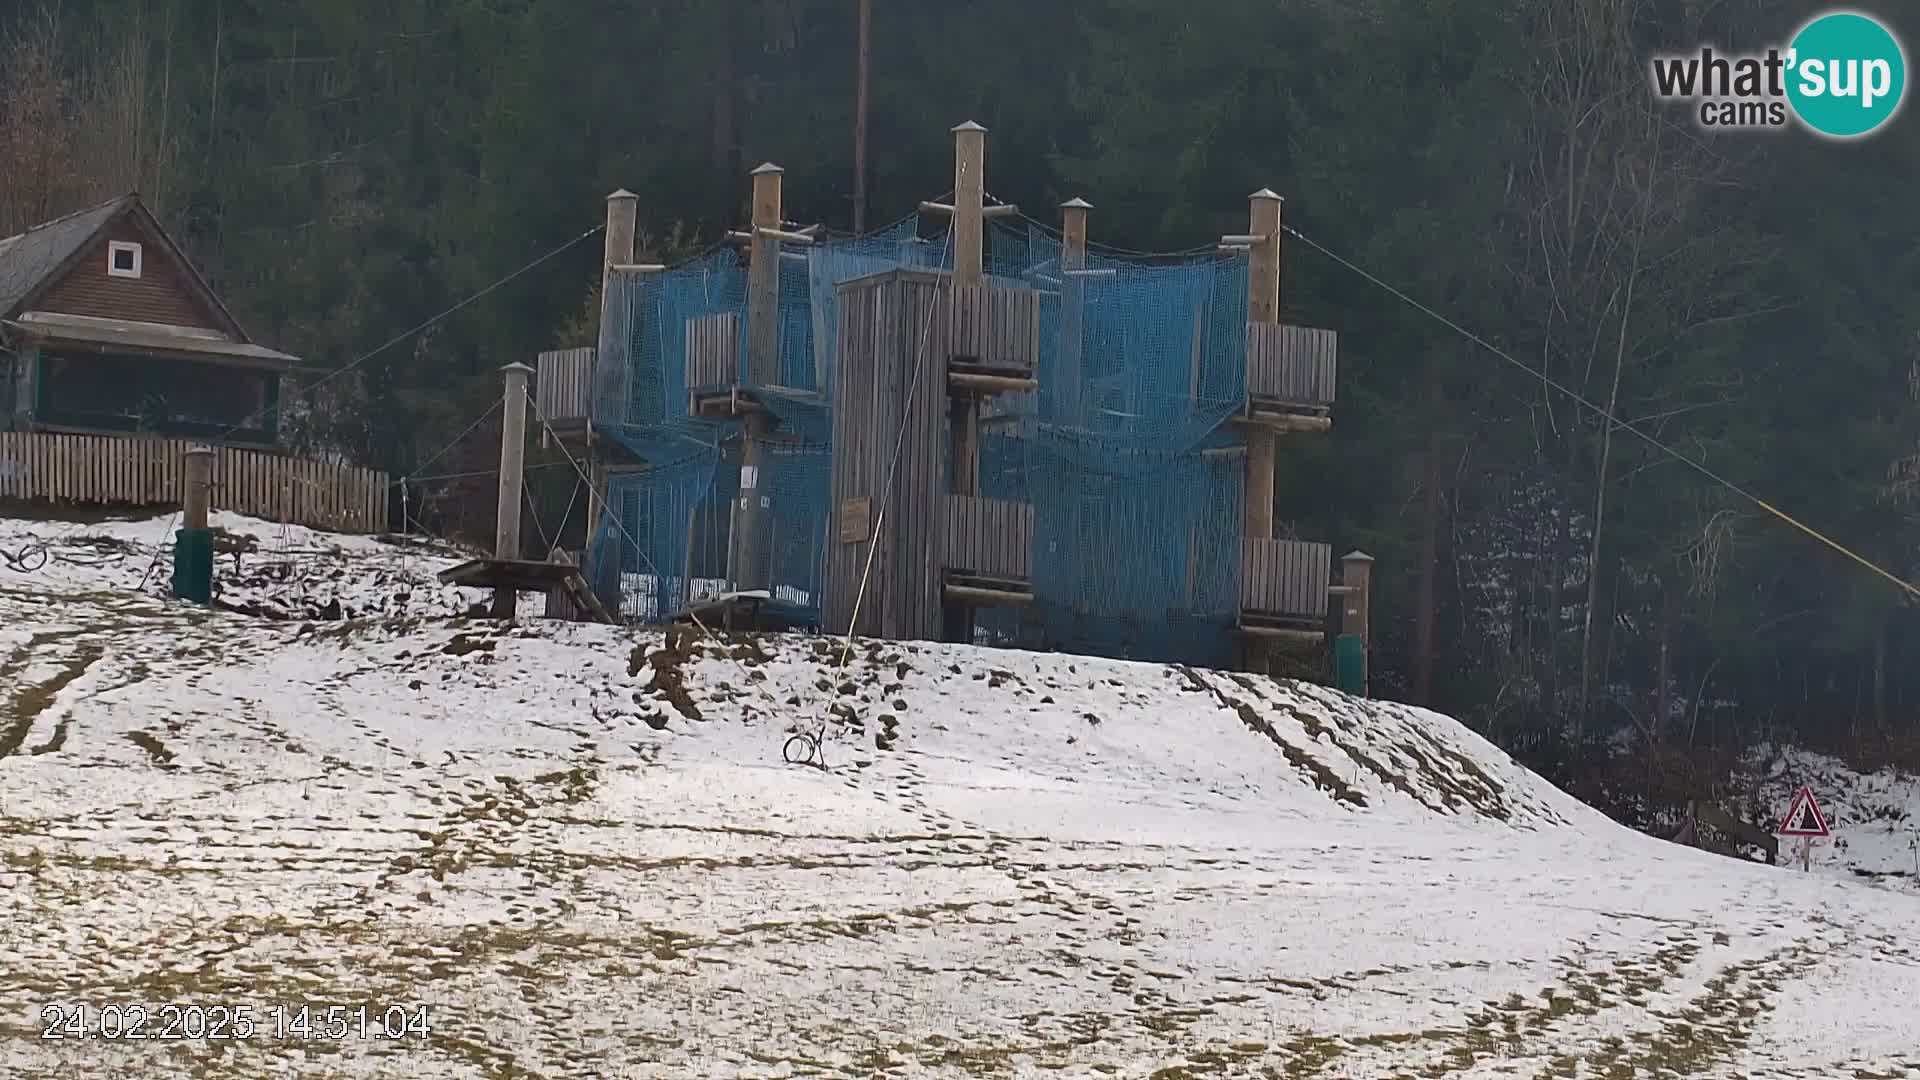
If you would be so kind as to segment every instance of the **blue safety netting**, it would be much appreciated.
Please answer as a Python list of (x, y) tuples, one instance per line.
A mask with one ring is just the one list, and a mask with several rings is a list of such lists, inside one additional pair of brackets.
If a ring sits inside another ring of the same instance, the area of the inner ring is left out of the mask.
[[(992, 284), (1039, 292), (1038, 392), (995, 396), (983, 413), (978, 450), (980, 495), (1033, 506), (1032, 605), (976, 611), (977, 639), (1025, 647), (1208, 663), (1229, 662), (1238, 607), (1245, 443), (1227, 422), (1245, 403), (1247, 256), (1202, 255), (1178, 261), (1127, 259), (1092, 251), (1078, 273), (1063, 265), (1061, 238), (1047, 229), (989, 227), (986, 270)], [(692, 416), (689, 392), (731, 381), (752, 392), (778, 423), (761, 461), (774, 601), (803, 618), (819, 616), (832, 523), (831, 461), (840, 287), (853, 279), (904, 268), (945, 269), (953, 262), (948, 235), (922, 237), (909, 219), (867, 236), (787, 249), (779, 263), (778, 364), (770, 383), (749, 367), (745, 264), (732, 251), (711, 255), (662, 274), (614, 274), (595, 405), (595, 421), (650, 467), (615, 477), (594, 550), (596, 582), (619, 580), (623, 612), (645, 621), (669, 617), (699, 596), (729, 588), (729, 532), (740, 489), (740, 422)], [(735, 320), (731, 363), (689, 362), (729, 317)], [(1078, 356), (1066, 341), (1078, 329)]]

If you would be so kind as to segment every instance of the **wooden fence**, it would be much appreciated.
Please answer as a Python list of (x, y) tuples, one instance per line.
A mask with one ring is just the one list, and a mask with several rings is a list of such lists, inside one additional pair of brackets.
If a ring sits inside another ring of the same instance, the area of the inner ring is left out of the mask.
[(541, 414), (551, 423), (585, 421), (591, 415), (592, 377), (595, 349), (591, 347), (572, 348), (538, 353), (535, 399)]
[(1040, 336), (1040, 294), (1033, 289), (981, 286), (951, 289), (943, 304), (950, 304), (948, 353), (955, 358), (989, 367), (1031, 371), (1037, 367)]
[(1337, 368), (1337, 336), (1335, 331), (1279, 324), (1249, 323), (1246, 378), (1248, 397), (1324, 409), (1334, 403)]
[(1324, 543), (1271, 539), (1243, 538), (1241, 542), (1241, 609), (1246, 612), (1317, 619), (1324, 618), (1329, 608), (1329, 587), (1331, 579), (1331, 546)]
[(944, 499), (943, 520), (943, 565), (949, 570), (968, 571), (987, 577), (1025, 581), (1032, 571), (1033, 509), (1031, 504), (960, 495), (946, 495)]
[(686, 384), (689, 389), (733, 385), (738, 382), (739, 366), (739, 331), (742, 317), (736, 313), (720, 313), (687, 320), (686, 329)]
[[(180, 504), (184, 454), (193, 440), (100, 435), (0, 432), (0, 499), (131, 506), (176, 506)], [(383, 472), (254, 450), (216, 446), (212, 474), (211, 507), (273, 521), (344, 532), (385, 532), (388, 527), (388, 478)]]

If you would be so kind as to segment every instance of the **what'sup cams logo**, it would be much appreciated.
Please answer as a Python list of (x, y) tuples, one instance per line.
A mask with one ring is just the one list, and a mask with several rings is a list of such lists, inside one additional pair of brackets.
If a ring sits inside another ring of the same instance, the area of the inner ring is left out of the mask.
[(1652, 62), (1653, 90), (1662, 99), (1690, 102), (1701, 127), (1714, 130), (1783, 128), (1794, 122), (1828, 139), (1859, 139), (1882, 129), (1901, 111), (1906, 89), (1906, 58), (1900, 41), (1883, 21), (1852, 11), (1832, 11), (1814, 18), (1800, 29), (1785, 48), (1773, 47), (1760, 54), (1726, 55), (1704, 47), (1697, 54), (1657, 57)]

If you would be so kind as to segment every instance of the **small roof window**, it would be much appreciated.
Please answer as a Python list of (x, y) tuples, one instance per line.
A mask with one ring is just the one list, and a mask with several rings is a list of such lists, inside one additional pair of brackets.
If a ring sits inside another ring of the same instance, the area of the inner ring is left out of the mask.
[(108, 245), (107, 261), (107, 272), (111, 277), (130, 278), (138, 279), (142, 276), (143, 253), (141, 244), (134, 242), (110, 241)]

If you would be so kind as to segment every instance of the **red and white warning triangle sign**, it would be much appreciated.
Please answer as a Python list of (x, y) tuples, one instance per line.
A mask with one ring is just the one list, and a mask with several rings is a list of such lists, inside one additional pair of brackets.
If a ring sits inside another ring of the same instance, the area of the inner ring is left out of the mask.
[(1830, 836), (1830, 830), (1809, 786), (1802, 786), (1795, 796), (1778, 831), (1779, 835), (1796, 837), (1825, 838)]

